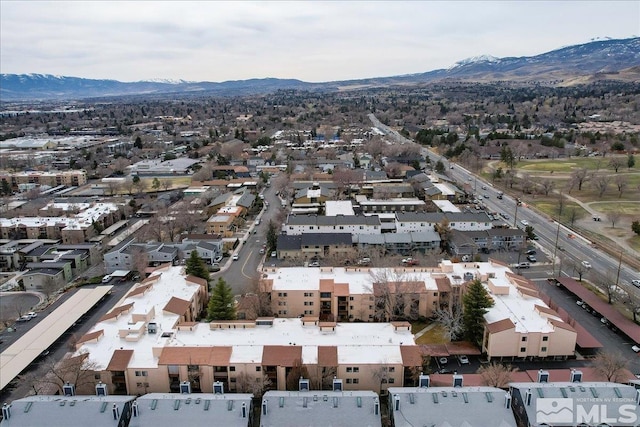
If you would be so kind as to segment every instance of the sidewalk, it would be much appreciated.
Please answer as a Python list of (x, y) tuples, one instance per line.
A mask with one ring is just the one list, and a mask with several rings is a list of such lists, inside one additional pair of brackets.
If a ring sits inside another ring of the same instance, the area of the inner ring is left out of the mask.
[(423, 335), (430, 330), (437, 326), (438, 325), (434, 322), (424, 328), (416, 333), (414, 336), (414, 340), (417, 339)]

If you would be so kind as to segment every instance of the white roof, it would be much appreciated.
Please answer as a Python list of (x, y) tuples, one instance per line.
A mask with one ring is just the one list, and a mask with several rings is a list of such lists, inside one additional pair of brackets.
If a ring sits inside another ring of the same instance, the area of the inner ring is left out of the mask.
[(97, 203), (93, 204), (81, 203), (51, 203), (46, 207), (68, 211), (75, 209), (82, 210), (73, 217), (29, 217), (7, 218), (0, 218), (0, 226), (5, 227), (9, 227), (22, 224), (28, 227), (41, 226), (53, 227), (57, 225), (64, 224), (63, 229), (71, 230), (72, 229), (81, 229), (90, 226), (95, 221), (99, 220), (101, 216), (108, 213), (118, 211), (117, 205), (113, 203)]
[(325, 202), (325, 216), (350, 215), (355, 215), (351, 201), (329, 201), (329, 200)]
[(461, 210), (451, 202), (448, 200), (432, 200), (433, 203), (443, 212), (461, 212)]

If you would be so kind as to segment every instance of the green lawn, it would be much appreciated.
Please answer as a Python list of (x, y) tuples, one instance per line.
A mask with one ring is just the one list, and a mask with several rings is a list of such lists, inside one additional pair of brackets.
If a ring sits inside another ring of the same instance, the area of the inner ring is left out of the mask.
[(444, 330), (441, 325), (437, 325), (428, 331), (423, 335), (416, 339), (416, 344), (444, 344), (450, 342), (443, 335)]
[(430, 324), (426, 322), (415, 321), (417, 322), (411, 322), (411, 330), (412, 334), (415, 334)]
[[(571, 172), (576, 169), (585, 168), (592, 170), (607, 170), (613, 172), (613, 168), (609, 164), (610, 157), (573, 157), (568, 159), (565, 158), (561, 159), (524, 160), (517, 163), (516, 168), (525, 171), (534, 172), (532, 171), (543, 172)], [(620, 172), (627, 171), (626, 164), (626, 157), (623, 161), (624, 167), (619, 170)], [(630, 171), (638, 172), (638, 163)]]

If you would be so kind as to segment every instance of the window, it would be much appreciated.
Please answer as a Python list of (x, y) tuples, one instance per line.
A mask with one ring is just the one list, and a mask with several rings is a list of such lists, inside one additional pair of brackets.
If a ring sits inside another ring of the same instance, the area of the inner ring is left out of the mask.
[(329, 292), (321, 292), (320, 295), (321, 298), (329, 298), (331, 297), (331, 293)]
[(547, 351), (547, 347), (541, 347), (541, 352), (546, 352)]
[(357, 378), (353, 378), (355, 379), (352, 379), (353, 384), (357, 384), (359, 383), (359, 379)]
[(278, 292), (278, 297), (287, 297), (287, 293), (286, 292), (282, 293), (284, 292), (280, 292), (279, 294)]
[(354, 299), (353, 295), (352, 297), (351, 295), (349, 298), (350, 301), (353, 301)]
[(347, 377), (346, 382), (347, 384), (351, 384), (352, 383), (352, 379), (348, 378)]
[(436, 297), (438, 296), (438, 292), (434, 292), (433, 296)]
[(313, 293), (311, 292), (305, 292), (304, 295), (304, 297), (313, 297)]
[(353, 372), (355, 373), (359, 372), (359, 367), (353, 367)]
[(388, 371), (391, 372), (395, 372), (395, 367), (389, 367)]
[(255, 370), (257, 371), (255, 372), (260, 372), (261, 370), (261, 366), (256, 366)]
[(230, 366), (229, 369), (230, 372), (235, 372), (235, 366)]
[(527, 338), (528, 337), (525, 336), (521, 337), (521, 341), (524, 342), (528, 341), (527, 340)]
[(520, 352), (526, 352), (526, 347), (521, 347), (520, 350)]
[(351, 367), (347, 367), (346, 369), (346, 373), (347, 372), (349, 373), (353, 371), (353, 368)]
[(313, 301), (305, 301), (304, 304), (306, 306), (312, 306), (314, 305)]
[(393, 378), (389, 378), (388, 381), (389, 384), (393, 384), (395, 381), (395, 379)]
[(547, 336), (543, 336), (542, 339), (543, 342), (547, 342), (549, 337)]
[(148, 376), (148, 371), (135, 371), (135, 376), (141, 376), (145, 377)]

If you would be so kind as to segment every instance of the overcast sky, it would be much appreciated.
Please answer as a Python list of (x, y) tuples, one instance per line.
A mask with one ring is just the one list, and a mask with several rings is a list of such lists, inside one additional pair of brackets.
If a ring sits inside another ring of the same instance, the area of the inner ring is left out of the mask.
[(0, 72), (5, 73), (38, 73), (126, 81), (153, 79), (178, 79), (214, 82), (266, 77), (293, 78), (315, 82), (417, 73), (448, 67), (465, 58), (486, 54), (497, 56), (531, 56), (569, 45), (584, 43), (596, 38), (627, 38), (640, 35), (640, 1), (501, 1), (497, 2), (429, 1), (390, 2), (376, 1), (345, 2), (341, 1), (254, 2), (244, 1), (155, 2), (93, 1), (26, 1), (0, 0)]

